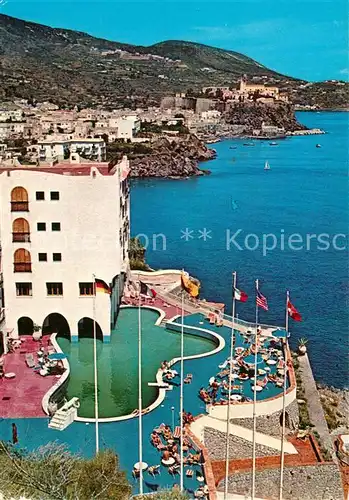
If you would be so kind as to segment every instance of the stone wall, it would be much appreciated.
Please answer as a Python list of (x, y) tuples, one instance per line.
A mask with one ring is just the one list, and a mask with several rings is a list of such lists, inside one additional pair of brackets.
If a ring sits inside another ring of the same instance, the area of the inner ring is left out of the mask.
[[(325, 463), (312, 466), (288, 467), (284, 469), (284, 481), (283, 500), (343, 500), (343, 490), (339, 471), (336, 465), (331, 463)], [(279, 498), (280, 469), (268, 469), (270, 470), (258, 471), (256, 475), (256, 496), (273, 500)], [(245, 472), (243, 473), (236, 473), (229, 477), (229, 491), (233, 493), (244, 495), (251, 494), (251, 472)], [(224, 490), (224, 480), (219, 485), (218, 490)]]
[[(220, 460), (226, 458), (226, 434), (210, 427), (205, 427), (204, 432), (204, 440), (205, 446), (208, 450), (209, 456), (211, 460)], [(229, 443), (229, 457), (232, 459), (252, 458), (252, 443), (242, 438), (235, 436), (230, 436)], [(274, 455), (278, 453), (277, 450), (262, 445), (256, 444), (256, 455), (257, 457)]]
[[(281, 420), (282, 410), (269, 415), (261, 416), (256, 418), (257, 431), (276, 437), (280, 437), (282, 432)], [(298, 405), (297, 401), (293, 401), (291, 404), (286, 407), (286, 434), (289, 430), (292, 432), (298, 428), (299, 422), (299, 418)], [(249, 429), (253, 428), (253, 418), (241, 418), (239, 419), (233, 419), (232, 422), (233, 424), (240, 425)]]

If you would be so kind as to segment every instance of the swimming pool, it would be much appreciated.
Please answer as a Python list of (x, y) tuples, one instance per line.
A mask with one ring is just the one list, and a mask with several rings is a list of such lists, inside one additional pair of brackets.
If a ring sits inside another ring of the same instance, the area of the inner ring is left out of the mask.
[[(97, 340), (99, 416), (103, 418), (117, 417), (130, 414), (138, 407), (138, 308), (121, 308), (117, 323), (117, 329), (112, 332), (110, 344), (105, 344), (101, 341)], [(155, 325), (159, 316), (158, 312), (142, 307), (142, 350), (143, 408), (147, 407), (154, 402), (158, 394), (158, 387), (148, 387), (148, 382), (155, 382), (155, 376), (161, 362), (165, 359), (170, 360), (180, 355), (180, 338), (178, 334)], [(80, 401), (79, 417), (94, 418), (93, 347), (93, 338), (82, 338), (75, 344), (64, 338), (56, 338), (63, 352), (67, 354), (70, 366), (70, 377), (66, 387), (66, 398), (78, 397)], [(202, 338), (188, 334), (184, 336), (184, 342), (185, 356), (196, 355), (212, 351), (216, 346), (213, 340)]]

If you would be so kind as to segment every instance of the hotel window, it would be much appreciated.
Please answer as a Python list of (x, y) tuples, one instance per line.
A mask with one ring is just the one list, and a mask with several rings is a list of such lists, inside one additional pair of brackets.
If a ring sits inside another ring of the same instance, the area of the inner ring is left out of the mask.
[(25, 211), (29, 211), (28, 193), (27, 192), (23, 187), (16, 187), (12, 190), (11, 195), (11, 212)]
[(38, 260), (41, 262), (47, 262), (47, 253), (39, 253), (38, 256)]
[(53, 191), (54, 192), (50, 192), (50, 196), (51, 200), (59, 200), (59, 192)]
[(80, 296), (90, 296), (94, 295), (94, 287), (92, 282), (80, 282), (79, 285), (79, 290)]
[(46, 223), (42, 222), (38, 222), (37, 225), (37, 230), (40, 231), (46, 231)]
[(36, 200), (45, 200), (45, 193), (42, 191), (37, 191), (36, 194)]
[(61, 253), (53, 253), (53, 261), (56, 262), (61, 262), (62, 260), (62, 258)]
[(61, 230), (61, 226), (59, 222), (52, 222), (51, 227), (53, 232), (54, 231), (59, 231)]
[(29, 251), (23, 248), (19, 248), (21, 249), (17, 249), (14, 253), (14, 272), (31, 272), (31, 255)]
[(61, 283), (46, 283), (47, 291), (47, 295), (52, 296), (62, 296), (63, 294), (63, 284)]
[(30, 228), (29, 224), (27, 220), (23, 218), (18, 218), (13, 221), (12, 226), (12, 234), (13, 236), (12, 241), (15, 242), (30, 242)]
[(24, 282), (22, 283), (16, 283), (16, 295), (19, 296), (32, 296), (32, 283), (28, 282)]

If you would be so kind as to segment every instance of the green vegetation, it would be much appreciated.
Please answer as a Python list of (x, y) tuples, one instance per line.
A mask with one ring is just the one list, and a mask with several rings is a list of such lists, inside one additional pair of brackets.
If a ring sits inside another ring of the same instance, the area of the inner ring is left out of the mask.
[(152, 147), (150, 143), (135, 143), (119, 141), (114, 141), (116, 142), (110, 143), (106, 142), (107, 150), (107, 161), (110, 161), (118, 157), (122, 157), (123, 155), (127, 155), (131, 160), (140, 156), (148, 155), (152, 153)]
[(129, 255), (130, 262), (130, 266), (132, 270), (136, 270), (151, 271), (150, 267), (146, 264), (145, 259), (145, 254), (146, 250), (140, 240), (136, 237), (132, 237), (130, 240)]
[(158, 493), (152, 495), (148, 495), (141, 497), (137, 496), (137, 500), (143, 499), (141, 500), (188, 500), (189, 496), (183, 493), (174, 488), (171, 490), (165, 490)]
[(305, 403), (298, 403), (299, 417), (299, 429), (304, 430), (314, 427), (310, 420), (308, 409), (307, 400), (305, 396), (304, 385), (303, 387), (302, 379), (299, 372), (299, 368), (300, 368), (298, 360), (298, 356), (294, 353), (292, 355), (295, 374), (297, 386), (297, 392), (296, 394), (297, 400), (303, 400)]
[(118, 458), (113, 451), (109, 450), (101, 452), (95, 457), (91, 459), (84, 459), (71, 453), (62, 445), (55, 443), (50, 443), (30, 453), (15, 450), (13, 446), (0, 441), (0, 478), (1, 490), (6, 498), (24, 496), (33, 500), (87, 500), (102, 499), (128, 500), (131, 493), (131, 487), (128, 482), (125, 473), (119, 470)]

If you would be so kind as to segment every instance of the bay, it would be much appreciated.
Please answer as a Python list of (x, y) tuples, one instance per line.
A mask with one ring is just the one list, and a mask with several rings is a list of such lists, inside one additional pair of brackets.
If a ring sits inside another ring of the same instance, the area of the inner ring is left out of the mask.
[[(300, 112), (297, 118), (308, 127), (325, 129), (327, 135), (295, 137), (277, 141), (277, 146), (271, 146), (269, 141), (253, 141), (254, 146), (245, 146), (246, 141), (238, 139), (225, 141), (212, 145), (218, 154), (217, 159), (201, 165), (211, 170), (212, 175), (182, 180), (137, 180), (132, 182), (131, 203), (131, 234), (138, 235), (147, 246), (147, 261), (154, 268), (184, 268), (202, 281), (201, 295), (209, 300), (225, 302), (227, 311), (231, 311), (231, 290), (232, 270), (238, 272), (238, 287), (249, 294), (249, 302), (237, 306), (238, 315), (251, 321), (255, 317), (254, 294), (255, 280), (259, 279), (261, 292), (268, 298), (269, 312), (260, 311), (259, 318), (262, 323), (285, 324), (285, 290), (290, 290), (291, 300), (303, 315), (303, 322), (297, 323), (290, 320), (291, 346), (295, 348), (300, 337), (309, 338), (308, 349), (315, 376), (318, 381), (341, 387), (348, 387), (348, 263), (347, 240), (348, 218), (348, 112)], [(269, 162), (272, 170), (264, 171), (265, 160)], [(268, 251), (263, 246), (263, 237), (269, 247), (276, 246)], [(236, 245), (229, 239), (237, 232)]]

